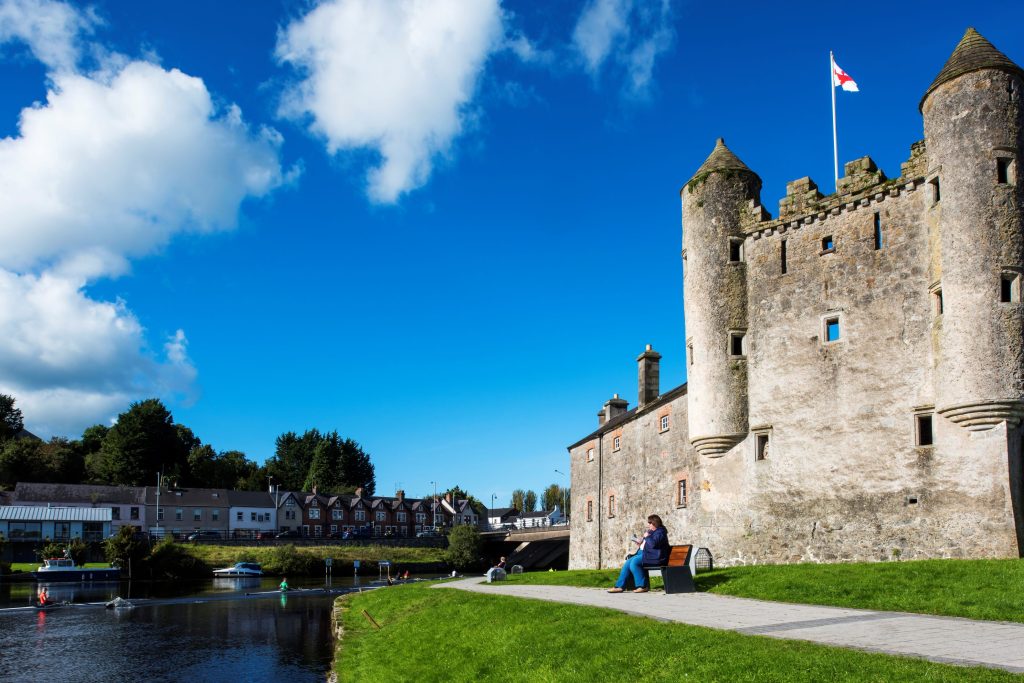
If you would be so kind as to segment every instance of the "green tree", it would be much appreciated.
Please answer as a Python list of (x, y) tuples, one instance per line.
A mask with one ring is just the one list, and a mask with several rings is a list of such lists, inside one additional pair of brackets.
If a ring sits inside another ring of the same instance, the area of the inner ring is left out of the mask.
[(455, 485), (446, 491), (446, 495), (450, 495), (452, 501), (463, 500), (468, 500), (470, 505), (479, 517), (486, 517), (487, 507), (480, 501), (459, 486)]
[(343, 480), (342, 461), (342, 446), (339, 434), (336, 431), (323, 435), (319, 443), (315, 446), (309, 470), (302, 489), (310, 492), (315, 485), (319, 491), (336, 491), (345, 484)]
[(12, 439), (2, 444), (0, 448), (0, 488), (11, 489), (20, 481), (38, 481), (38, 461), (41, 442), (31, 439)]
[(445, 561), (458, 569), (471, 569), (481, 565), (481, 551), (482, 543), (479, 532), (476, 527), (469, 525), (460, 525), (453, 528), (448, 536), (449, 545), (445, 555)]
[(218, 471), (218, 481), (223, 482), (223, 488), (242, 490), (263, 490), (266, 484), (266, 479), (261, 474), (261, 468), (254, 462), (248, 459), (244, 452), (235, 450), (220, 452), (217, 459)]
[(16, 399), (12, 396), (5, 394), (0, 394), (0, 441), (10, 439), (23, 429), (23, 416), (21, 410), (15, 406)]
[(526, 492), (522, 489), (515, 489), (511, 495), (510, 507), (511, 507), (521, 512), (525, 511), (523, 507)]
[(542, 509), (547, 510), (551, 510), (557, 506), (562, 509), (563, 503), (563, 495), (564, 489), (556, 483), (552, 483), (544, 490), (541, 497), (542, 501)]
[(150, 544), (144, 535), (136, 533), (132, 527), (123, 525), (116, 536), (107, 539), (104, 543), (104, 550), (107, 561), (122, 568), (124, 572), (134, 573), (143, 568), (146, 558), (150, 551)]
[(317, 429), (308, 430), (300, 437), (294, 432), (288, 432), (278, 436), (275, 442), (275, 454), (269, 458), (266, 463), (267, 474), (271, 476), (276, 484), (284, 490), (302, 490), (306, 480), (316, 446), (322, 438)]
[(131, 404), (129, 410), (119, 415), (116, 423), (104, 437), (98, 458), (89, 462), (93, 476), (106, 483), (117, 485), (147, 485), (156, 480), (157, 473), (162, 471), (166, 476), (179, 479), (187, 472), (188, 444), (182, 442), (183, 435), (187, 440), (190, 430), (179, 431), (173, 421), (172, 415), (157, 398)]
[(357, 442), (351, 439), (346, 439), (340, 443), (341, 453), (339, 460), (341, 479), (339, 483), (345, 488), (352, 490), (361, 487), (365, 495), (373, 495), (375, 491), (375, 468), (368, 455)]
[(519, 510), (522, 512), (532, 512), (536, 510), (537, 498), (537, 494), (531, 490), (527, 490), (523, 497), (523, 507)]
[(83, 480), (85, 467), (84, 459), (80, 445), (76, 442), (71, 442), (62, 437), (53, 437), (50, 441), (39, 445), (37, 454), (40, 476), (45, 476), (44, 481), (55, 483), (79, 483)]

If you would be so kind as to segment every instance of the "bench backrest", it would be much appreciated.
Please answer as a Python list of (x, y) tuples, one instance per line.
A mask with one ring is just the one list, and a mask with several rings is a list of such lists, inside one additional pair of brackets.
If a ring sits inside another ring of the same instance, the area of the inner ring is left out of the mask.
[(672, 545), (666, 566), (673, 567), (688, 566), (693, 545)]

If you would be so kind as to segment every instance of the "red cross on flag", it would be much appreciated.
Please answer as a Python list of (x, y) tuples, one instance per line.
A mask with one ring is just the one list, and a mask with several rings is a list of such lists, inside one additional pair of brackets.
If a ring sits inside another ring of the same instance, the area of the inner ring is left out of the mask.
[(840, 86), (844, 90), (850, 92), (859, 92), (856, 82), (845, 72), (839, 67), (833, 59), (832, 62), (833, 87)]

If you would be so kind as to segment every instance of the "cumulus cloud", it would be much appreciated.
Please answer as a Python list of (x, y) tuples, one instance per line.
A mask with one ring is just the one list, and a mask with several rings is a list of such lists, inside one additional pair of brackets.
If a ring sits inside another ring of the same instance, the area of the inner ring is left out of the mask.
[(380, 163), (368, 173), (368, 194), (376, 202), (393, 203), (404, 193), (423, 185), (431, 175), (433, 159), (448, 152), (452, 143), (465, 127), (466, 111), (489, 56), (505, 46), (503, 15), (499, 0), (331, 0), (321, 4), (280, 31), (276, 53), (279, 61), (295, 67), (300, 78), (284, 93), (280, 112), (285, 116), (309, 121), (310, 130), (325, 140), (329, 153), (355, 149), (372, 149), (380, 154)]
[(99, 21), (91, 11), (79, 11), (64, 3), (51, 0), (0, 0), (0, 44), (15, 41), (24, 43), (38, 60), (54, 71), (72, 71), (79, 59), (81, 48), (80, 35), (91, 31)]
[(93, 422), (108, 420), (133, 400), (154, 395), (191, 400), (197, 372), (188, 356), (186, 332), (178, 329), (154, 349), (142, 324), (123, 301), (100, 301), (88, 296), (87, 285), (97, 279), (125, 274), (132, 258), (155, 251), (179, 233), (232, 229), (245, 199), (263, 196), (290, 180), (279, 161), (280, 134), (270, 129), (251, 129), (236, 106), (218, 108), (201, 78), (121, 55), (105, 54), (99, 71), (87, 74), (76, 71), (78, 37), (94, 20), (65, 4), (41, 0), (0, 0), (0, 42), (22, 40), (50, 70), (47, 100), (21, 111), (17, 135), (0, 140), (0, 324), (0, 392), (15, 394), (30, 429), (42, 435), (73, 434)]
[(650, 87), (657, 58), (671, 47), (675, 36), (671, 23), (670, 0), (647, 2), (643, 0), (589, 0), (578, 18), (573, 34), (573, 44), (582, 60), (585, 68), (595, 80), (610, 64), (623, 72), (627, 80), (626, 91), (635, 96), (643, 96)]

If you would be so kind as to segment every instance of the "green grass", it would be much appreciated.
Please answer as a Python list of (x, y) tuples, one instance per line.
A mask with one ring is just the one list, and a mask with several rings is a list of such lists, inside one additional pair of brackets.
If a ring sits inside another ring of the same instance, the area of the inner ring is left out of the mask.
[[(785, 641), (658, 621), (604, 609), (468, 593), (454, 589), (436, 589), (425, 583), (354, 594), (340, 599), (345, 634), (339, 643), (334, 666), (340, 681), (394, 680), (409, 681), (700, 681), (852, 681), (1022, 681), (1022, 677), (998, 670), (953, 667), (919, 660), (833, 648), (797, 641)], [(365, 609), (382, 627), (377, 631), (361, 613)]]
[[(11, 572), (34, 572), (41, 566), (41, 562), (11, 563)], [(112, 565), (108, 563), (86, 563), (83, 567), (90, 568), (108, 568)]]
[[(1024, 622), (1024, 560), (925, 560), (881, 563), (770, 565), (735, 567), (697, 574), (696, 582), (699, 591), (777, 601), (964, 617), (978, 619)], [(566, 572), (542, 572), (509, 576), (509, 582), (517, 583), (586, 586), (612, 586), (618, 574), (617, 570), (583, 570)], [(653, 578), (652, 587), (661, 588), (661, 579)]]
[[(388, 560), (397, 563), (430, 562), (441, 562), (444, 549), (429, 547), (408, 547), (373, 545), (331, 545), (327, 546), (295, 546), (300, 554), (313, 556), (321, 560), (328, 557), (340, 562), (349, 562), (353, 560), (371, 561)], [(239, 561), (265, 562), (272, 552), (275, 545), (231, 546), (205, 544), (181, 544), (199, 559), (214, 567), (230, 566)]]

